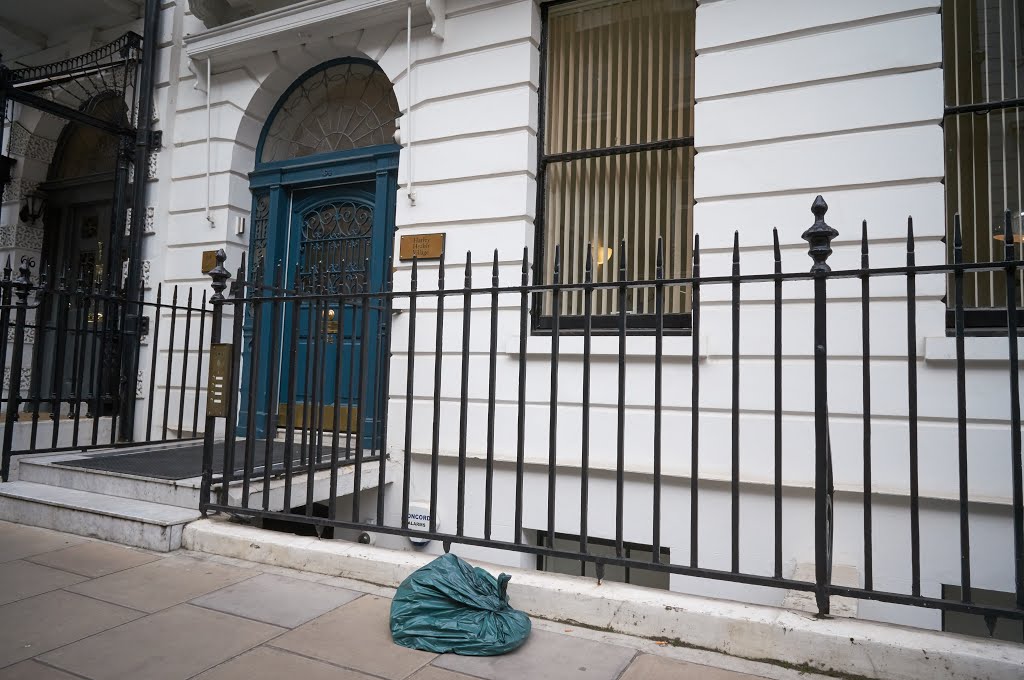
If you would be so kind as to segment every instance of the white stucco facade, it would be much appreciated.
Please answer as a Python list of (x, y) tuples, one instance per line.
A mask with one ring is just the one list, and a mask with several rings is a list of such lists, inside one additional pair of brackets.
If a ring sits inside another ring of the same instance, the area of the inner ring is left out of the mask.
[[(393, 83), (402, 116), (395, 248), (401, 235), (445, 232), (449, 286), (461, 285), (465, 251), (471, 251), (479, 282), (487, 282), (495, 247), (503, 283), (518, 284), (523, 250), (535, 248), (541, 19), (536, 0), (454, 0), (414, 3), (411, 53), (407, 53), (405, 4), (359, 0), (302, 4), (324, 15), (267, 14), (208, 30), (182, 0), (163, 3), (155, 118), (165, 141), (150, 165), (143, 253), (149, 296), (158, 285), (209, 289), (200, 267), (202, 251), (224, 247), (232, 272), (249, 245), (252, 198), (248, 184), (260, 131), (279, 97), (302, 72), (329, 59), (353, 55), (376, 61)], [(738, 229), (745, 274), (772, 269), (772, 227), (779, 228), (784, 271), (807, 271), (811, 263), (800, 235), (813, 221), (809, 207), (817, 193), (829, 203), (827, 222), (840, 231), (830, 261), (834, 268), (859, 267), (861, 222), (867, 219), (874, 267), (904, 264), (907, 216), (913, 216), (919, 265), (945, 262), (942, 39), (938, 0), (704, 0), (696, 14), (694, 232), (700, 236), (703, 275), (729, 274), (733, 235)], [(942, 584), (959, 584), (955, 364), (945, 318), (945, 280), (932, 276), (917, 279), (917, 366), (919, 386), (922, 595), (941, 596)], [(910, 575), (906, 290), (897, 279), (873, 284), (871, 312), (875, 588), (909, 593)], [(971, 337), (966, 339), (973, 584), (980, 589), (1014, 590), (1006, 337)], [(769, 575), (773, 572), (773, 385), (771, 288), (744, 287), (741, 339), (741, 571)], [(863, 574), (861, 341), (859, 281), (834, 283), (829, 306), (830, 427), (837, 495), (834, 563)], [(785, 577), (814, 560), (811, 289), (798, 282), (784, 287), (783, 448)], [(704, 292), (702, 315), (700, 470), (700, 566), (730, 569), (730, 312), (729, 288), (711, 285)], [(665, 339), (663, 541), (674, 563), (689, 563), (691, 338)], [(413, 498), (428, 498), (432, 422), (441, 418), (441, 529), (453, 529), (460, 394), (458, 379), (444, 380), (440, 414), (432, 411), (434, 326), (429, 304), (418, 312), (412, 462)], [(651, 544), (653, 338), (628, 337), (625, 540)], [(493, 537), (513, 540), (519, 347), (519, 299), (502, 298), (499, 318)], [(597, 337), (593, 341), (590, 535), (614, 539), (617, 338)], [(525, 530), (545, 530), (551, 337), (535, 334), (527, 339)], [(568, 335), (560, 340), (558, 531), (578, 534), (582, 339)], [(466, 533), (483, 535), (489, 311), (482, 296), (472, 316)], [(17, 232), (18, 188), (45, 175), (46, 153), (29, 151), (57, 140), (59, 122), (26, 110), (20, 121), (35, 138), (2, 205), (1, 229)], [(393, 326), (388, 451), (400, 461), (405, 435), (408, 314), (398, 314)], [(776, 604), (786, 595), (779, 590), (672, 576), (674, 590)], [(864, 601), (860, 616), (938, 628), (940, 612)], [(444, 375), (460, 374), (461, 302), (452, 298), (445, 321)], [(533, 556), (455, 546), (458, 553), (521, 566), (533, 565)], [(76, 50), (78, 35), (20, 59), (43, 64)], [(409, 262), (396, 262), (395, 289), (409, 289)], [(93, 43), (139, 26), (137, 21), (92, 34)], [(420, 265), (420, 289), (434, 285), (437, 266)], [(391, 521), (400, 521), (400, 492), (387, 495)], [(25, 253), (26, 241), (8, 239), (0, 252)], [(368, 6), (337, 17), (339, 7)]]

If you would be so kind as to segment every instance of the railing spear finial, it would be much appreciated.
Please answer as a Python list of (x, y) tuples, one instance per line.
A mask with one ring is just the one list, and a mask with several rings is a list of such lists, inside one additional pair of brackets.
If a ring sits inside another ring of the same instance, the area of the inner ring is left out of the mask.
[(216, 264), (208, 273), (212, 280), (211, 286), (214, 291), (214, 295), (210, 297), (211, 302), (224, 300), (223, 292), (227, 286), (227, 281), (231, 276), (230, 272), (224, 267), (227, 255), (224, 249), (219, 249), (215, 256)]
[(810, 272), (815, 273), (822, 273), (832, 271), (826, 261), (833, 252), (830, 245), (831, 241), (838, 236), (838, 231), (826, 223), (824, 219), (828, 206), (822, 196), (818, 195), (813, 202), (811, 210), (815, 217), (815, 222), (802, 234), (802, 238), (809, 243), (808, 255), (815, 261)]

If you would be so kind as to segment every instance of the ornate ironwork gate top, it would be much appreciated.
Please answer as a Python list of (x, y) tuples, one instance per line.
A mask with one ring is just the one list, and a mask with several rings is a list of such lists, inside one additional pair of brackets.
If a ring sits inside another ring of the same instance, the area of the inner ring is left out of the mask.
[[(6, 118), (7, 100), (12, 100), (66, 119), (94, 127), (116, 135), (131, 136), (135, 134), (139, 95), (138, 91), (137, 72), (141, 57), (142, 37), (133, 32), (128, 32), (115, 40), (89, 52), (50, 64), (13, 69), (0, 65), (0, 106)], [(87, 105), (100, 95), (121, 98), (127, 107), (128, 121), (121, 123), (98, 116), (87, 110)]]

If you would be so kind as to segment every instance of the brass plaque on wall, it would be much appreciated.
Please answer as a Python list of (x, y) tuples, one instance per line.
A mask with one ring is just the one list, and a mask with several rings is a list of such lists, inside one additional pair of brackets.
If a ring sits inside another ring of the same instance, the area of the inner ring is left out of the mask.
[(415, 259), (437, 259), (441, 257), (444, 251), (445, 233), (434, 233), (432, 234), (404, 235), (400, 237), (399, 259), (403, 261)]
[(215, 417), (226, 417), (228, 406), (228, 387), (231, 382), (231, 365), (232, 345), (228, 343), (213, 343), (210, 349), (210, 359), (208, 381), (207, 415)]
[(204, 274), (208, 274), (217, 264), (216, 258), (217, 252), (216, 250), (210, 250), (206, 251), (203, 251), (202, 256), (201, 272)]

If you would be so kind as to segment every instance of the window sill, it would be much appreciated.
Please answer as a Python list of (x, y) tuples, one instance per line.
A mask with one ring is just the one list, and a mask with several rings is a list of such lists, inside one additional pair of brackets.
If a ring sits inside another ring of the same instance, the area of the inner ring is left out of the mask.
[[(1008, 363), (1008, 342), (1005, 335), (1001, 337), (983, 337), (967, 336), (964, 340), (965, 361), (972, 363)], [(925, 342), (924, 358), (927, 363), (941, 364), (956, 364), (956, 342), (954, 337), (926, 337)]]
[[(690, 362), (693, 348), (692, 336), (672, 336), (663, 338), (663, 360), (674, 362)], [(655, 337), (650, 336), (628, 335), (625, 343), (627, 357), (634, 358), (655, 359)], [(618, 336), (591, 336), (591, 357), (596, 358), (617, 358), (619, 353)], [(526, 357), (550, 357), (552, 350), (552, 336), (531, 335), (526, 339)], [(559, 357), (583, 357), (583, 337), (576, 335), (559, 337)], [(510, 336), (504, 344), (504, 353), (509, 356), (520, 356), (520, 336)], [(701, 335), (700, 344), (700, 361), (706, 361), (708, 357), (708, 338)]]

